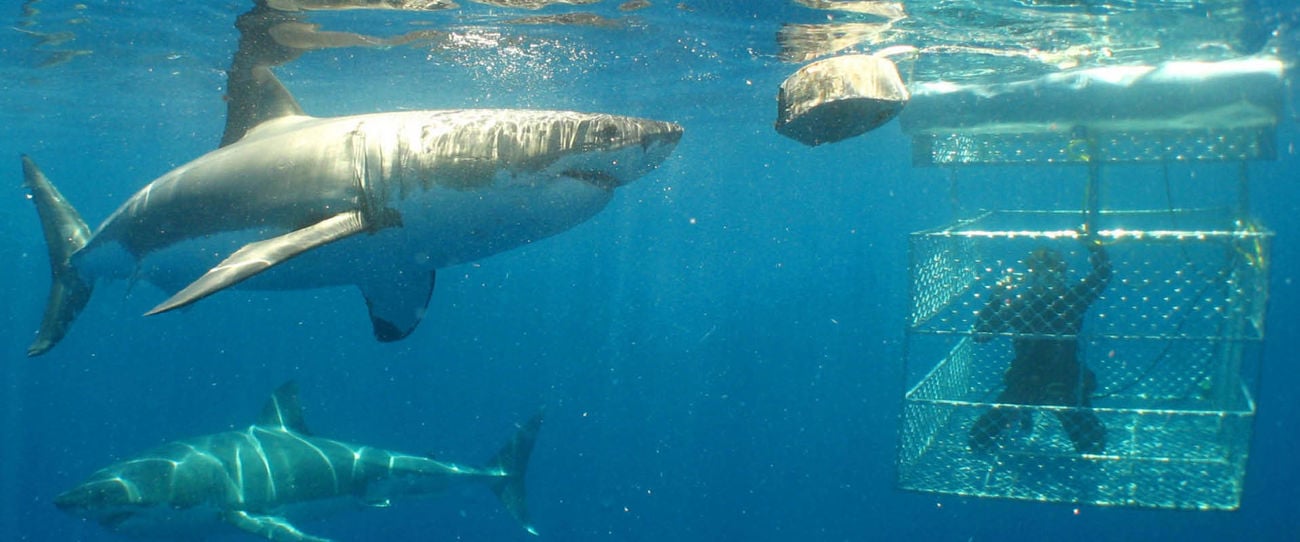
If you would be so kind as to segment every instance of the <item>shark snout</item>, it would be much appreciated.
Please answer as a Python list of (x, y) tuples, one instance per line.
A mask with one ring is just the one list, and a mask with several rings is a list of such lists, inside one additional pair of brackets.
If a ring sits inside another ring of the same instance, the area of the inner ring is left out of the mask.
[(57, 508), (66, 513), (77, 516), (93, 516), (102, 511), (132, 504), (133, 500), (129, 491), (120, 481), (108, 480), (99, 480), (85, 483), (55, 497), (52, 502)]
[(681, 125), (669, 122), (623, 117), (600, 118), (603, 124), (594, 123), (586, 129), (587, 143), (576, 152), (558, 161), (552, 166), (560, 175), (581, 181), (606, 190), (611, 190), (625, 185), (657, 168), (672, 154), (683, 133)]
[(667, 148), (667, 153), (671, 153), (679, 141), (683, 133), (683, 128), (678, 124), (667, 122), (658, 122), (658, 129), (650, 132), (644, 139), (643, 146), (649, 149), (659, 147)]
[(79, 488), (60, 494), (54, 498), (53, 503), (60, 511), (75, 516), (84, 516), (91, 508), (87, 494), (78, 490)]
[(624, 184), (659, 167), (674, 151), (683, 134), (683, 128), (679, 125), (671, 122), (649, 121), (653, 126), (643, 128), (643, 134), (641, 144), (642, 159), (640, 168), (635, 168), (625, 173), (626, 178)]
[(53, 503), (58, 509), (64, 512), (69, 513), (73, 512), (76, 508), (78, 506), (76, 501), (70, 496), (70, 492), (65, 492), (55, 497)]

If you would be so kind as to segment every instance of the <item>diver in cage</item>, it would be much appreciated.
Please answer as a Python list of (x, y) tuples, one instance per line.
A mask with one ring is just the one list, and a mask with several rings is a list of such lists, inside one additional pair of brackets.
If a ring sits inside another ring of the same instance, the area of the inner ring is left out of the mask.
[[(1012, 287), (998, 286), (989, 302), (977, 315), (973, 330), (973, 340), (978, 343), (988, 342), (1001, 332), (1013, 332), (1014, 357), (1004, 375), (1005, 388), (996, 399), (997, 403), (1017, 405), (1044, 405), (1082, 408), (1058, 410), (1054, 412), (1078, 453), (1102, 453), (1106, 444), (1105, 428), (1090, 408), (1090, 397), (1096, 388), (1096, 375), (1078, 358), (1079, 334), (1087, 309), (1106, 287), (1111, 277), (1111, 262), (1099, 239), (1086, 234), (1083, 238), (1089, 252), (1090, 273), (1077, 283), (1067, 284), (1065, 261), (1057, 251), (1043, 247), (1033, 250), (1023, 261), (1028, 270), (1024, 282)], [(971, 428), (968, 443), (973, 451), (986, 451), (993, 446), (995, 438), (1005, 429), (1032, 427), (1031, 411), (1022, 408), (995, 406), (980, 417)]]

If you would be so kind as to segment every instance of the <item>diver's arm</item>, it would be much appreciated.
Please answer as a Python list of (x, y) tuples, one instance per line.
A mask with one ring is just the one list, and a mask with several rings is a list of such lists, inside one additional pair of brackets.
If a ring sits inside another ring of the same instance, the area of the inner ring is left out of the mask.
[(993, 339), (996, 333), (1003, 331), (1009, 324), (1009, 314), (1013, 300), (1008, 295), (1009, 291), (1005, 281), (999, 281), (991, 290), (992, 296), (984, 307), (977, 313), (975, 322), (972, 329), (974, 342), (984, 343)]
[(1089, 304), (1098, 297), (1108, 284), (1112, 276), (1112, 266), (1107, 252), (1100, 239), (1088, 234), (1084, 239), (1089, 255), (1089, 262), (1093, 270), (1082, 281), (1083, 299)]

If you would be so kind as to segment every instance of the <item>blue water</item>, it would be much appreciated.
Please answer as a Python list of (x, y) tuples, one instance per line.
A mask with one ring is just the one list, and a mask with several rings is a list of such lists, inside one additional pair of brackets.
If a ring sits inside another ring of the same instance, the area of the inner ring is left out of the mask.
[[(276, 70), (308, 112), (320, 116), (401, 109), (528, 107), (594, 110), (679, 121), (687, 131), (675, 154), (660, 170), (622, 189), (603, 213), (567, 233), (475, 263), (441, 271), (427, 317), (411, 338), (387, 345), (373, 341), (363, 301), (353, 288), (284, 292), (223, 292), (179, 313), (142, 318), (165, 295), (148, 284), (103, 283), (64, 342), (43, 358), (24, 358), (43, 309), (49, 279), (43, 237), (20, 182), (18, 153), (31, 154), (89, 222), (96, 223), (147, 181), (216, 147), (224, 120), (224, 73), (239, 38), (232, 21), (248, 4), (238, 0), (161, 6), (143, 1), (80, 4), (48, 0), (11, 8), (0, 38), (0, 155), (12, 160), (0, 192), (0, 256), (7, 280), (0, 284), (0, 540), (114, 540), (103, 528), (61, 514), (49, 501), (96, 469), (168, 440), (246, 426), (281, 381), (298, 380), (309, 425), (321, 435), (471, 463), (487, 459), (520, 422), (544, 406), (547, 418), (531, 462), (528, 497), (534, 521), (545, 540), (954, 540), (1300, 540), (1300, 472), (1293, 452), (1300, 447), (1300, 373), (1289, 350), (1298, 341), (1300, 197), (1295, 100), (1288, 94), (1276, 160), (1250, 163), (1250, 214), (1274, 231), (1268, 322), (1254, 439), (1240, 511), (1183, 512), (983, 500), (902, 492), (893, 487), (908, 297), (907, 236), (980, 207), (1077, 207), (1080, 198), (1052, 177), (1081, 178), (1072, 168), (973, 168), (960, 171), (962, 205), (953, 205), (948, 169), (912, 167), (910, 141), (895, 122), (853, 140), (811, 149), (774, 133), (776, 87), (800, 64), (778, 61), (773, 40), (780, 22), (815, 22), (824, 14), (784, 2), (691, 2), (692, 12), (665, 1), (626, 15), (603, 3), (591, 11), (637, 19), (627, 28), (506, 27), (532, 37), (530, 46), (436, 54), (428, 46), (314, 51)], [(528, 540), (485, 489), (473, 486), (438, 498), (300, 524), (306, 532), (339, 540)], [(1236, 197), (1236, 166), (1176, 167), (1169, 197), (1147, 167), (1107, 169), (1107, 195), (1120, 205), (1160, 208)], [(343, 12), (314, 15), (329, 28), (379, 34), (471, 24), (514, 11), (473, 5), (468, 13)], [(1300, 18), (1287, 1), (1249, 6), (1257, 45), (1274, 26)], [(73, 40), (41, 44), (31, 32), (71, 34)], [(540, 13), (578, 11), (563, 5)]]

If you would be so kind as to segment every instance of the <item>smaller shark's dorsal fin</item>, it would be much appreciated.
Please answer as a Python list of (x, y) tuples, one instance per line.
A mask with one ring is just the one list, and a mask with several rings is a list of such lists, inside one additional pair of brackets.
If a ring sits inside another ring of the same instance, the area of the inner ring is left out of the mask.
[(236, 142), (256, 126), (271, 120), (288, 116), (304, 116), (303, 110), (293, 96), (267, 67), (257, 66), (243, 74), (231, 73), (229, 78), (227, 122), (221, 143), (222, 147)]
[(310, 433), (305, 423), (298, 397), (298, 387), (295, 381), (289, 381), (279, 387), (267, 402), (257, 422), (258, 426), (295, 432), (306, 435)]

